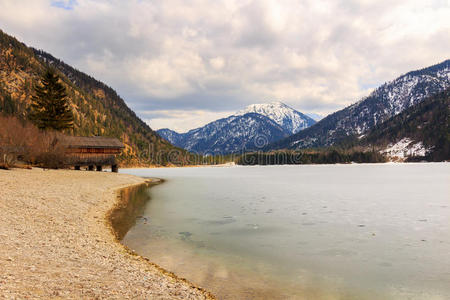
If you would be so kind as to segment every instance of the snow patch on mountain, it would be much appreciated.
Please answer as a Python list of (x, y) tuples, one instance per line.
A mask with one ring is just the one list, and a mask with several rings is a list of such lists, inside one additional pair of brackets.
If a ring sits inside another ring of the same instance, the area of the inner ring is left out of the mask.
[(409, 157), (419, 156), (424, 156), (432, 149), (427, 149), (422, 142), (415, 142), (408, 138), (404, 138), (393, 144), (389, 144), (386, 149), (380, 151), (380, 153), (384, 154), (390, 158), (394, 160), (403, 160)]

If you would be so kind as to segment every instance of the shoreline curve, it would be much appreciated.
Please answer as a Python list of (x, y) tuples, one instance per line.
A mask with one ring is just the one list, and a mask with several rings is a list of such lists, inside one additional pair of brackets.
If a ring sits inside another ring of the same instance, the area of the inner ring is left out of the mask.
[[(121, 210), (129, 208), (130, 203), (128, 203), (131, 199), (124, 199), (123, 191), (143, 187), (147, 189), (160, 184), (164, 184), (165, 180), (160, 178), (152, 178), (142, 177), (146, 182), (131, 185), (126, 187), (122, 187), (115, 190), (117, 200), (115, 204), (107, 213), (105, 217), (106, 226), (110, 229), (112, 233), (115, 237), (116, 242), (122, 246), (130, 255), (137, 256), (145, 262), (158, 270), (165, 275), (174, 279), (174, 280), (182, 282), (188, 285), (192, 288), (197, 290), (205, 294), (206, 299), (216, 299), (214, 295), (208, 291), (201, 287), (197, 286), (188, 280), (175, 274), (175, 273), (165, 269), (157, 264), (152, 262), (147, 258), (139, 254), (122, 243), (121, 240), (131, 227), (126, 229), (125, 233), (118, 233), (118, 229), (114, 225), (113, 218), (116, 213)], [(145, 205), (145, 203), (140, 203), (137, 205)], [(129, 215), (124, 217), (130, 217)]]

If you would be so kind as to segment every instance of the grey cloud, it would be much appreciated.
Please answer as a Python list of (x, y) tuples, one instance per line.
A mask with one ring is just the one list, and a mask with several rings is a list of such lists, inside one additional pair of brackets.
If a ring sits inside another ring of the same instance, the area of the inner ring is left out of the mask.
[(241, 109), (244, 103), (251, 103), (251, 99), (246, 99), (243, 97), (235, 98), (224, 95), (211, 95), (198, 93), (200, 94), (192, 94), (186, 95), (181, 98), (170, 99), (170, 100), (158, 98), (152, 98), (150, 102), (142, 98), (135, 98), (137, 99), (127, 101), (130, 106), (137, 111), (162, 110), (197, 110), (202, 109), (202, 110), (219, 112), (232, 110), (233, 111)]
[[(306, 112), (330, 113), (367, 95), (369, 89), (413, 69), (425, 67), (448, 58), (450, 26), (448, 1), (417, 1), (395, 0), (365, 1), (347, 0), (311, 1), (272, 0), (212, 1), (202, 0), (138, 1), (101, 0), (97, 1), (80, 0), (69, 10), (53, 7), (48, 0), (0, 0), (0, 28), (29, 44), (47, 51), (113, 87), (139, 115), (147, 119), (164, 117), (161, 111), (187, 111), (224, 112), (237, 110), (248, 104), (280, 100)], [(150, 111), (160, 111), (154, 116)], [(167, 118), (174, 116), (166, 113)]]

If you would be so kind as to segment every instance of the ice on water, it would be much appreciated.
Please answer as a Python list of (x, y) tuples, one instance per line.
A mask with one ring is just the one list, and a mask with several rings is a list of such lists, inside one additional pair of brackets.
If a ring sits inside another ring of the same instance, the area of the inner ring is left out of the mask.
[[(165, 178), (167, 182), (150, 190), (152, 196), (145, 213), (152, 221), (151, 226), (137, 225), (125, 238), (139, 253), (148, 251), (149, 240), (156, 236), (147, 232), (159, 226), (164, 227), (164, 241), (176, 241), (177, 247), (191, 247), (193, 262), (213, 256), (215, 264), (223, 263), (223, 269), (231, 265), (248, 267), (264, 265), (264, 276), (273, 276), (288, 285), (309, 289), (309, 285), (319, 286), (364, 299), (429, 299), (450, 299), (450, 186), (450, 165), (446, 163), (392, 164), (291, 166), (215, 168), (180, 168), (123, 170), (132, 174)], [(213, 276), (209, 280), (213, 288), (215, 280)], [(195, 250), (196, 242), (203, 247)], [(177, 265), (175, 272), (183, 272)], [(188, 269), (189, 262), (182, 265)], [(314, 279), (304, 280), (311, 275)]]

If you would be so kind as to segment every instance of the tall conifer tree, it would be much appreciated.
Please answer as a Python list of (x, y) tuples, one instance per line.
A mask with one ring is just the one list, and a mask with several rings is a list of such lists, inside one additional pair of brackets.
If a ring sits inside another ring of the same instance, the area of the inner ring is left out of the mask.
[(31, 118), (38, 128), (45, 130), (50, 129), (61, 131), (73, 128), (73, 122), (74, 120), (72, 112), (70, 108), (65, 87), (59, 82), (59, 78), (53, 69), (48, 68), (41, 79), (41, 83), (34, 86), (35, 93), (32, 97), (31, 112)]

